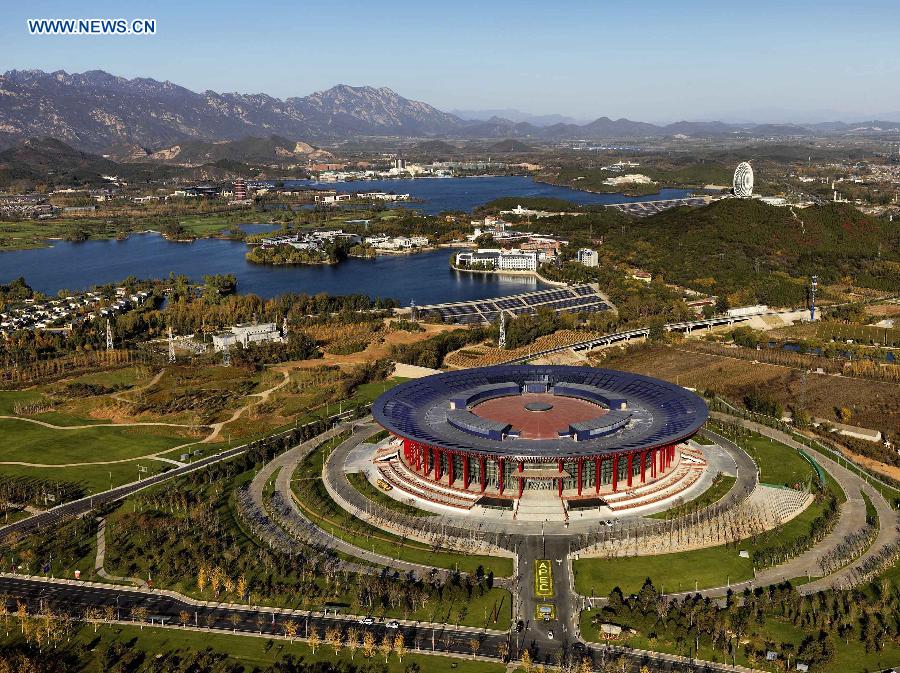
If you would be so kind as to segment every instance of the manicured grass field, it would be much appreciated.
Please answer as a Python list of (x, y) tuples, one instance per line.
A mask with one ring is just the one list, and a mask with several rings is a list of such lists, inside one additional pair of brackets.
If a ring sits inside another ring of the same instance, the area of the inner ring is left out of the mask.
[(764, 483), (791, 486), (802, 483), (815, 476), (815, 471), (809, 463), (794, 449), (769, 438), (756, 436), (742, 439), (737, 443), (750, 455), (760, 468), (760, 481)]
[(708, 489), (695, 498), (679, 506), (674, 507), (664, 511), (648, 515), (648, 518), (666, 519), (670, 519), (682, 516), (697, 511), (715, 503), (727, 494), (735, 484), (736, 478), (719, 473)]
[[(825, 670), (846, 673), (859, 673), (884, 670), (897, 665), (900, 659), (895, 648), (888, 646), (877, 652), (867, 652), (857, 636), (853, 634), (848, 641), (836, 640), (835, 655)], [(793, 643), (795, 653), (803, 641), (811, 635), (809, 631), (780, 618), (769, 616), (763, 626), (751, 620), (747, 635), (761, 647), (767, 642), (773, 642), (778, 648), (783, 643)], [(657, 638), (651, 645), (646, 633), (638, 633), (621, 642), (629, 647), (691, 657), (693, 641), (686, 639), (680, 646), (663, 632), (657, 632)], [(580, 621), (581, 633), (588, 642), (600, 642), (597, 626), (592, 623), (592, 618), (599, 613), (596, 609), (581, 612)], [(702, 644), (697, 657), (709, 661), (725, 662), (721, 649), (714, 649), (707, 644)], [(782, 662), (768, 662), (757, 660), (753, 666), (755, 670), (776, 672), (784, 670)], [(749, 667), (750, 663), (746, 657), (742, 646), (736, 649), (736, 664)], [(729, 656), (727, 663), (732, 663)]]
[[(309, 666), (337, 663), (351, 664), (350, 652), (345, 647), (336, 655), (332, 647), (322, 645), (313, 653), (310, 647), (298, 640), (293, 643), (287, 640), (247, 635), (240, 635), (175, 628), (145, 627), (115, 624), (101, 626), (96, 635), (91, 625), (80, 626), (70, 645), (62, 646), (88, 650), (83, 656), (85, 673), (100, 673), (102, 669), (101, 652), (111, 643), (120, 643), (133, 650), (146, 653), (150, 660), (158, 654), (176, 653), (182, 659), (191, 653), (209, 649), (227, 655), (229, 665), (240, 667), (247, 671), (270, 666), (290, 655)], [(379, 652), (370, 660), (377, 670), (389, 673), (402, 673), (413, 670), (441, 673), (460, 671), (475, 673), (503, 673), (506, 667), (499, 663), (477, 661), (409, 653), (400, 661), (392, 654), (387, 665)], [(352, 663), (369, 668), (361, 647), (356, 653)], [(18, 628), (13, 628), (8, 638), (0, 640), (4, 643), (18, 642)], [(165, 658), (160, 668), (153, 670), (166, 670)], [(407, 649), (412, 650), (415, 644), (407, 643)], [(414, 663), (418, 668), (410, 668)]]
[(496, 577), (509, 577), (512, 573), (513, 565), (512, 558), (458, 553), (447, 550), (434, 550), (429, 546), (414, 540), (404, 539), (356, 519), (331, 500), (321, 481), (314, 480), (309, 483), (307, 488), (294, 488), (294, 492), (303, 510), (304, 514), (323, 529), (356, 546), (386, 556), (413, 563), (474, 573), (480, 565), (487, 572), (492, 571)]
[(657, 588), (670, 592), (676, 592), (722, 586), (751, 578), (753, 574), (751, 559), (738, 557), (738, 549), (721, 546), (712, 548), (669, 554), (611, 559), (589, 558), (573, 561), (576, 591), (582, 595), (595, 596), (605, 596), (618, 586), (625, 595), (638, 592), (648, 576)]
[(370, 500), (379, 504), (389, 509), (411, 516), (419, 516), (426, 517), (431, 515), (431, 513), (406, 504), (398, 501), (381, 491), (370, 483), (368, 479), (361, 473), (352, 473), (347, 475), (347, 477), (353, 487)]
[(151, 426), (114, 428), (110, 427), (87, 428), (74, 430), (59, 430), (45, 427), (22, 420), (0, 419), (0, 461), (17, 461), (50, 464), (107, 461), (133, 458), (166, 450), (191, 440), (177, 434), (177, 429)]

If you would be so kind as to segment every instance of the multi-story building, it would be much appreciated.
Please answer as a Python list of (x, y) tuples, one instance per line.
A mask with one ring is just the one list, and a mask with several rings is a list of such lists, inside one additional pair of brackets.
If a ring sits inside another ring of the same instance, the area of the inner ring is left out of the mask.
[(247, 200), (248, 196), (248, 191), (246, 181), (240, 178), (233, 181), (233, 198), (240, 201)]
[(273, 341), (284, 341), (284, 336), (276, 323), (261, 323), (250, 325), (238, 325), (231, 327), (229, 331), (213, 335), (212, 339), (214, 350), (220, 352), (238, 344), (246, 347), (251, 343)]
[(586, 248), (578, 249), (577, 256), (577, 261), (585, 266), (592, 267), (597, 267), (599, 263), (598, 253), (594, 250)]

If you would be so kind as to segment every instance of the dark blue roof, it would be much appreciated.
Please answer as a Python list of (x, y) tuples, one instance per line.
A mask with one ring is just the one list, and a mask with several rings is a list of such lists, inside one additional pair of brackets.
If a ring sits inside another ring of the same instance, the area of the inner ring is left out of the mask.
[[(403, 383), (380, 396), (373, 405), (373, 417), (386, 429), (405, 438), (452, 450), (463, 450), (491, 455), (526, 456), (554, 458), (600, 454), (613, 451), (631, 451), (662, 446), (684, 440), (694, 434), (707, 419), (708, 411), (705, 403), (699, 396), (677, 385), (642, 375), (615, 370), (573, 366), (539, 365), (501, 365), (440, 373)], [(514, 382), (520, 385), (534, 380), (545, 380), (552, 384), (563, 382), (595, 387), (625, 401), (631, 416), (627, 426), (608, 435), (577, 442), (569, 438), (534, 440), (508, 437), (502, 440), (494, 440), (464, 432), (447, 422), (450, 400), (466, 391), (493, 384)]]

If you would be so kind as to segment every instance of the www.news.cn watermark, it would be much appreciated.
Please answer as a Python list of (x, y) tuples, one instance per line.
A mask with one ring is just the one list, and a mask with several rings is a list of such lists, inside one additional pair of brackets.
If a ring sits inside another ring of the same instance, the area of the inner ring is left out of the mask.
[(28, 31), (33, 35), (156, 35), (156, 19), (119, 19), (27, 19)]

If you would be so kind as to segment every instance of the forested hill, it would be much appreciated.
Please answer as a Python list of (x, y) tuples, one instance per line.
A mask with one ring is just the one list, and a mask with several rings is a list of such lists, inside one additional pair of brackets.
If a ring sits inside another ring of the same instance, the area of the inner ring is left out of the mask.
[(892, 291), (900, 290), (900, 228), (897, 224), (864, 215), (848, 204), (832, 204), (802, 209), (770, 206), (755, 200), (725, 199), (703, 208), (671, 210), (633, 223), (625, 228), (609, 228), (604, 246), (634, 265), (672, 282), (715, 294), (729, 293), (737, 301), (761, 301), (775, 306), (802, 303), (805, 298), (805, 283), (810, 275), (817, 274), (822, 285), (847, 279), (857, 285)]

